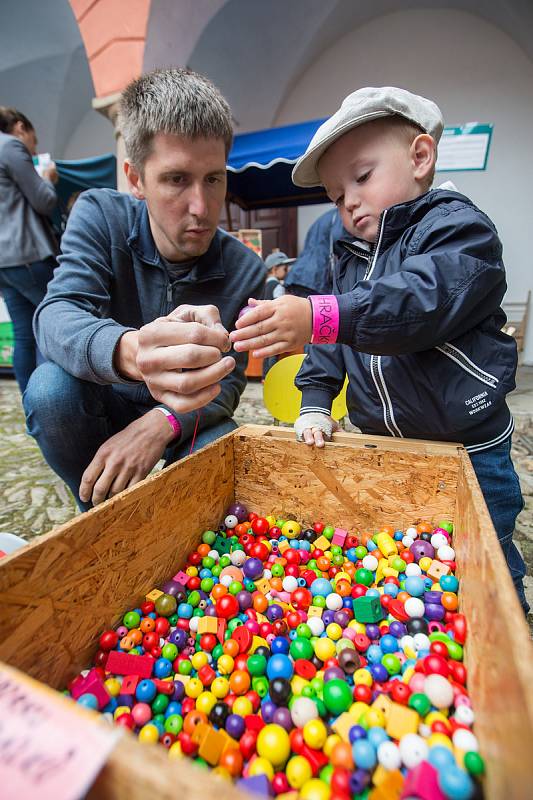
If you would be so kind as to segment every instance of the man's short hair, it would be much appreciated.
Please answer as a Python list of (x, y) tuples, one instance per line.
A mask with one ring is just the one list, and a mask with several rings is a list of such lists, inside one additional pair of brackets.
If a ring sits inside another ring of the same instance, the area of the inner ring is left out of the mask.
[(26, 130), (31, 131), (35, 129), (30, 121), (23, 113), (12, 107), (0, 106), (0, 131), (10, 135), (17, 122), (22, 122)]
[(128, 156), (136, 168), (141, 172), (151, 151), (153, 138), (158, 133), (172, 134), (191, 139), (202, 138), (223, 139), (227, 155), (232, 146), (233, 131), (230, 107), (217, 88), (204, 76), (186, 68), (157, 69), (140, 77), (129, 84), (122, 93), (119, 105), (119, 124)]

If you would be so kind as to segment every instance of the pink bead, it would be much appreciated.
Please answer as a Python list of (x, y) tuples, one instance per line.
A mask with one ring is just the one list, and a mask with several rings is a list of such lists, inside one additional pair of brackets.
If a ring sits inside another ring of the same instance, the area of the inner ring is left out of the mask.
[(116, 633), (118, 634), (119, 638), (120, 639), (128, 633), (128, 629), (126, 626), (122, 625), (116, 629)]
[(409, 682), (409, 687), (413, 693), (423, 693), (424, 687), (425, 675), (421, 673), (415, 673), (411, 678)]
[(357, 635), (356, 631), (352, 628), (346, 627), (343, 632), (343, 637), (349, 639), (349, 640), (354, 641)]
[(306, 565), (311, 558), (311, 553), (303, 550), (301, 552), (300, 550), (301, 558), (301, 563)]
[(456, 707), (462, 705), (472, 708), (472, 704), (470, 698), (463, 694), (459, 694), (454, 698), (454, 703)]
[(152, 714), (150, 706), (146, 703), (136, 703), (131, 710), (131, 714), (137, 726), (141, 727), (144, 725), (152, 718)]
[(256, 621), (252, 620), (248, 620), (248, 621), (244, 623), (245, 626), (251, 633), (255, 635), (259, 635), (260, 630), (259, 625)]

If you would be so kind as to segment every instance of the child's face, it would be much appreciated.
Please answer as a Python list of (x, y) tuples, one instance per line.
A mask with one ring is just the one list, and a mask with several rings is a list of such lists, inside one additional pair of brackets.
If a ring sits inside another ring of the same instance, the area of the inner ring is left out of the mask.
[(345, 228), (355, 236), (374, 243), (377, 234), (380, 215), (384, 209), (396, 204), (414, 199), (426, 191), (428, 175), (433, 166), (434, 156), (434, 141), (428, 134), (420, 134), (410, 144), (409, 137), (396, 126), (388, 124), (386, 120), (377, 120), (357, 127), (345, 134), (328, 148), (318, 163), (318, 173), (329, 197), (337, 205)]

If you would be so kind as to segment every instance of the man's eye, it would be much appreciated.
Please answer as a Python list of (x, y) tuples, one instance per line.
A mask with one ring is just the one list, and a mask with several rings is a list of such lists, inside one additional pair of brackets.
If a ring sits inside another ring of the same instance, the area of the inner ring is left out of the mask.
[(179, 185), (179, 184), (183, 183), (183, 176), (179, 175), (175, 175), (170, 177), (170, 182), (175, 185)]
[(357, 178), (357, 183), (360, 184), (364, 183), (368, 179), (370, 175), (370, 171), (367, 172)]
[(212, 185), (216, 185), (216, 184), (220, 183), (220, 177), (216, 176), (211, 176), (207, 178), (207, 182)]

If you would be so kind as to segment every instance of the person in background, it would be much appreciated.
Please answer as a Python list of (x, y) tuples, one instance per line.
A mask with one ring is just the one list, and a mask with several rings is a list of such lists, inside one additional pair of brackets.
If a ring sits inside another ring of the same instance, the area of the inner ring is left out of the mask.
[(22, 394), (38, 360), (38, 352), (32, 326), (34, 312), (44, 296), (55, 266), (58, 247), (50, 219), (57, 202), (54, 186), (58, 179), (55, 163), (44, 167), (42, 179), (35, 169), (32, 158), (37, 149), (37, 137), (34, 127), (27, 117), (16, 109), (0, 106), (0, 287), (13, 325), (14, 341), (13, 369)]
[[(297, 260), (290, 258), (283, 252), (279, 250), (274, 250), (265, 260), (265, 264), (267, 268), (267, 278), (263, 295), (263, 299), (270, 300), (281, 297), (285, 292), (284, 282), (287, 276), (290, 265)], [(269, 358), (264, 359), (262, 367), (262, 375), (264, 380), (268, 371), (278, 360), (277, 355)]]

